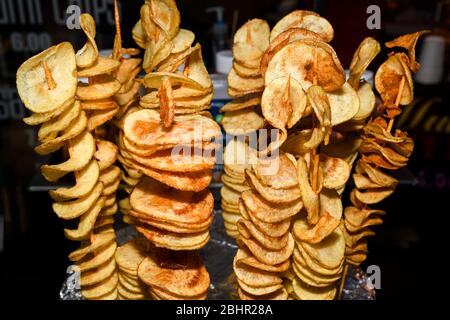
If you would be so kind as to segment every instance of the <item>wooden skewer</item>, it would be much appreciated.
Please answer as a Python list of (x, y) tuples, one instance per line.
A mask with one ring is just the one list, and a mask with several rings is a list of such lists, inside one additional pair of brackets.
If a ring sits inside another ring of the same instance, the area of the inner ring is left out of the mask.
[(341, 282), (339, 288), (338, 297), (340, 300), (342, 293), (345, 283), (347, 274), (348, 274), (348, 263), (344, 263), (344, 267), (341, 278)]
[(317, 153), (317, 149), (314, 149), (311, 154), (311, 156), (314, 157), (310, 160), (313, 161), (313, 171), (312, 184), (312, 188), (315, 193), (317, 193), (318, 189), (318, 178), (319, 160), (319, 156)]
[[(405, 82), (405, 76), (403, 76), (401, 80), (399, 86), (399, 90), (395, 101), (395, 105), (397, 108), (400, 103), (401, 97), (403, 93)], [(389, 120), (387, 131), (390, 132), (392, 129), (394, 121), (394, 117)]]
[(116, 31), (116, 36), (119, 47), (116, 47), (116, 42), (115, 40), (112, 56), (113, 59), (119, 59), (121, 55), (122, 40), (121, 35), (120, 18), (118, 10), (118, 5), (117, 0), (114, 0), (114, 12)]
[[(312, 190), (316, 193), (317, 193), (318, 187), (317, 185), (318, 175), (319, 157), (317, 153), (317, 147), (312, 150), (311, 151), (311, 157), (310, 162), (314, 163), (313, 164), (312, 186)], [(315, 47), (315, 56), (313, 69), (314, 71), (313, 85), (317, 85), (317, 74), (318, 76), (317, 68), (317, 64), (318, 54), (317, 47)]]
[(44, 61), (43, 59), (42, 64), (44, 71), (45, 76), (48, 88), (51, 90), (53, 90), (55, 87), (56, 89), (56, 84), (51, 73), (50, 69), (49, 69), (47, 64), (45, 60)]

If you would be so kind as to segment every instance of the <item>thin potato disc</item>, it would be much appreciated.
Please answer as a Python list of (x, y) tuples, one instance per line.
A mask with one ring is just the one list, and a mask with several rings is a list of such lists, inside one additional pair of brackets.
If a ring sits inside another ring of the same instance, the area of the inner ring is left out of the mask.
[(340, 88), (345, 82), (345, 73), (337, 56), (333, 48), (326, 43), (313, 40), (306, 39), (294, 41), (288, 44), (276, 53), (268, 65), (265, 75), (265, 83), (268, 84), (277, 78), (290, 76), (299, 82), (304, 90), (306, 90), (317, 81), (317, 85), (321, 86), (326, 92), (334, 91)]
[(60, 108), (74, 98), (76, 89), (77, 74), (75, 60), (75, 54), (72, 45), (68, 42), (64, 42), (58, 45), (53, 46), (29, 59), (22, 64), (17, 71), (16, 83), (19, 95), (26, 108), (34, 112), (41, 113), (51, 112)]
[(333, 27), (331, 25), (327, 20), (321, 17), (316, 13), (311, 11), (303, 10), (297, 10), (290, 13), (277, 22), (277, 23), (273, 28), (270, 35), (270, 40), (271, 42), (282, 32), (291, 28), (304, 28), (310, 31), (317, 33), (321, 37), (324, 42), (329, 42), (333, 39), (334, 33)]

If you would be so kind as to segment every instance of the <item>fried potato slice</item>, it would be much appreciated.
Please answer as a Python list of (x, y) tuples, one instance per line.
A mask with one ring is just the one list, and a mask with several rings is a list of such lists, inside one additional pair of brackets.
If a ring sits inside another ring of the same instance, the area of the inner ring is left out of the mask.
[(90, 84), (79, 83), (76, 92), (76, 94), (80, 100), (93, 100), (104, 99), (109, 98), (115, 95), (119, 90), (121, 86), (120, 82), (111, 76), (107, 75), (102, 75), (95, 78), (96, 79), (94, 83)]
[(244, 266), (255, 268), (263, 271), (272, 272), (284, 272), (288, 270), (290, 266), (290, 261), (288, 260), (278, 265), (270, 265), (262, 263), (254, 257), (251, 254), (244, 246), (243, 248), (239, 248), (236, 254), (236, 263), (246, 265)]
[(399, 86), (402, 78), (405, 77), (405, 84), (401, 93), (399, 103), (401, 105), (407, 105), (412, 102), (414, 97), (413, 92), (413, 82), (411, 72), (402, 59), (408, 59), (404, 53), (398, 53), (388, 57), (388, 58), (378, 69), (375, 76), (375, 86), (381, 97), (384, 104), (388, 107), (394, 107), (399, 91)]
[(264, 80), (260, 77), (243, 77), (238, 74), (233, 67), (228, 74), (227, 79), (228, 84), (229, 88), (233, 89), (237, 91), (250, 92), (258, 92), (263, 91), (264, 87)]
[(80, 102), (76, 100), (71, 107), (66, 110), (60, 115), (56, 118), (47, 122), (43, 123), (38, 132), (38, 140), (42, 142), (46, 142), (51, 139), (52, 135), (57, 133), (67, 128), (71, 125), (72, 121), (76, 119), (79, 115), (81, 111)]
[(338, 189), (344, 186), (349, 178), (350, 177), (351, 167), (346, 161), (341, 159), (337, 157), (331, 157), (323, 155), (320, 160), (320, 165), (323, 170), (323, 187), (330, 189)]
[(280, 77), (267, 84), (264, 90), (261, 101), (261, 109), (265, 119), (274, 127), (279, 129), (287, 127), (291, 128), (293, 126), (300, 120), (306, 110), (307, 98), (299, 82), (289, 76), (287, 77)]
[(276, 273), (266, 271), (262, 271), (251, 266), (250, 266), (237, 262), (241, 259), (245, 257), (243, 250), (239, 249), (233, 261), (233, 268), (237, 278), (239, 280), (247, 285), (255, 287), (265, 287), (283, 283), (282, 280)]
[(256, 296), (246, 292), (238, 287), (238, 295), (241, 300), (258, 300), (256, 299), (265, 300), (287, 300), (288, 298), (288, 294), (286, 290), (284, 288), (269, 294), (260, 296)]
[(222, 125), (224, 129), (228, 134), (235, 135), (242, 135), (257, 131), (265, 126), (265, 121), (263, 117), (257, 112), (249, 108), (234, 111), (230, 111), (226, 112), (222, 120)]
[(357, 91), (359, 102), (359, 109), (357, 113), (353, 116), (352, 120), (362, 120), (368, 118), (372, 113), (375, 108), (376, 102), (376, 98), (374, 93), (370, 84), (366, 82), (365, 84), (360, 85)]
[(83, 287), (81, 290), (81, 294), (87, 299), (95, 300), (96, 299), (106, 295), (112, 292), (115, 292), (118, 282), (118, 277), (117, 273), (112, 273), (112, 275), (108, 278), (99, 283), (96, 284), (92, 286)]
[(195, 252), (169, 252), (165, 250), (160, 250), (156, 249), (151, 251), (150, 255), (146, 257), (139, 266), (138, 271), (139, 278), (145, 283), (153, 288), (154, 287), (185, 298), (194, 297), (205, 294), (209, 288), (210, 282), (209, 275), (199, 255)]
[(257, 228), (248, 220), (244, 219), (240, 219), (237, 223), (237, 227), (239, 232), (242, 237), (249, 239), (253, 238), (260, 244), (265, 248), (272, 250), (282, 250), (288, 243), (288, 233), (280, 237), (273, 237), (262, 232)]
[(265, 199), (270, 202), (277, 203), (288, 203), (296, 200), (301, 197), (301, 190), (297, 187), (286, 189), (277, 189), (273, 188), (263, 185), (259, 179), (258, 179), (254, 173), (247, 169), (245, 172), (247, 178), (247, 182), (252, 188), (256, 189), (261, 196)]
[(203, 222), (211, 216), (213, 208), (214, 202), (211, 192), (207, 190), (197, 193), (181, 191), (175, 189), (171, 189), (161, 183), (144, 178), (134, 189), (130, 196), (130, 204), (133, 209), (144, 213), (152, 219), (161, 221), (172, 222), (176, 222), (184, 224), (198, 224)]
[[(101, 251), (93, 256), (87, 255), (82, 259), (77, 261), (76, 263), (79, 267), (81, 272), (83, 272), (97, 268), (114, 257), (115, 252), (117, 247), (117, 245), (115, 241), (103, 246)], [(95, 235), (94, 237), (101, 236), (99, 235)]]
[(272, 42), (278, 35), (287, 30), (293, 28), (303, 28), (308, 30), (314, 32), (320, 36), (323, 41), (329, 42), (333, 39), (334, 33), (333, 27), (331, 25), (327, 20), (321, 17), (316, 13), (311, 11), (303, 10), (295, 10), (290, 13), (277, 22), (277, 23), (273, 28), (270, 35), (270, 42)]
[(99, 167), (101, 171), (112, 166), (115, 162), (118, 156), (118, 147), (113, 143), (109, 141), (100, 139), (96, 139), (95, 143), (97, 149), (93, 156), (97, 160)]
[(91, 111), (88, 119), (87, 130), (92, 131), (104, 124), (113, 118), (118, 112), (119, 111), (119, 107), (117, 105), (117, 107), (110, 109), (101, 110), (97, 110)]
[(195, 34), (192, 32), (188, 30), (184, 29), (179, 29), (178, 34), (177, 32), (176, 36), (172, 39), (174, 46), (171, 53), (179, 53), (186, 50), (187, 49), (191, 46), (195, 38)]
[(76, 178), (76, 184), (73, 186), (68, 188), (62, 187), (49, 191), (50, 196), (56, 201), (60, 201), (68, 199), (80, 198), (88, 193), (93, 189), (96, 184), (99, 177), (99, 169), (97, 161), (93, 160), (77, 173)]
[(360, 80), (362, 75), (369, 65), (382, 49), (378, 41), (371, 37), (367, 37), (360, 43), (357, 49), (354, 54), (350, 64), (350, 73), (349, 77), (348, 82), (355, 90), (359, 90)]
[(209, 90), (212, 88), (212, 82), (208, 72), (204, 64), (202, 56), (201, 48), (200, 46), (199, 50), (194, 50), (188, 58), (185, 65), (184, 74), (190, 79), (201, 86), (201, 88)]
[[(26, 108), (34, 112), (41, 114), (44, 118), (53, 116), (50, 112), (55, 112), (66, 104), (74, 99), (76, 88), (77, 75), (74, 50), (72, 46), (69, 42), (63, 42), (58, 45), (49, 48), (25, 61), (17, 70), (16, 82), (18, 93)], [(39, 122), (36, 115), (32, 122)]]
[(264, 222), (269, 223), (277, 223), (285, 220), (293, 216), (298, 213), (302, 209), (303, 205), (302, 201), (299, 199), (287, 204), (276, 204), (269, 202), (262, 197), (253, 190), (249, 190), (243, 192), (241, 196), (246, 208), (254, 214), (256, 218)]
[(180, 14), (177, 7), (175, 0), (157, 0), (146, 5), (150, 6), (151, 18), (155, 24), (159, 26), (167, 37), (167, 38), (172, 39), (176, 36), (179, 30), (180, 20)]
[(255, 287), (249, 286), (237, 279), (237, 282), (241, 290), (245, 291), (247, 293), (251, 294), (255, 296), (264, 296), (272, 293), (275, 292), (280, 289), (284, 288), (282, 284), (278, 284), (270, 286), (264, 287)]
[(96, 251), (104, 251), (101, 249), (116, 241), (115, 240), (115, 234), (95, 234), (92, 238), (93, 242), (89, 244), (82, 244), (79, 249), (74, 251), (69, 254), (69, 259), (72, 261), (78, 261), (82, 259), (87, 255)]
[(320, 288), (310, 286), (306, 284), (297, 278), (295, 278), (292, 283), (295, 293), (300, 300), (333, 300), (337, 292), (337, 289), (335, 285), (332, 285), (328, 287), (324, 287)]
[(357, 114), (360, 107), (360, 101), (358, 95), (354, 89), (346, 81), (341, 88), (333, 92), (328, 92), (327, 95), (329, 101), (331, 112), (331, 122), (333, 126), (334, 126), (347, 121), (353, 118)]
[(289, 75), (300, 83), (305, 92), (317, 80), (317, 85), (321, 86), (325, 91), (330, 92), (337, 90), (345, 83), (345, 73), (333, 48), (327, 44), (323, 42), (307, 39), (294, 41), (288, 44), (276, 53), (268, 65), (265, 75), (265, 83), (267, 84), (280, 77)]
[(51, 181), (57, 181), (61, 177), (70, 172), (80, 170), (86, 166), (90, 161), (94, 154), (95, 148), (95, 143), (93, 138), (90, 133), (85, 131), (70, 141), (70, 144), (73, 150), (72, 155), (68, 160), (62, 163), (54, 165), (46, 165), (41, 166), (41, 171), (46, 180)]
[(137, 272), (139, 265), (143, 260), (146, 256), (148, 241), (142, 238), (135, 238), (118, 247), (115, 253), (115, 259), (119, 268), (122, 270), (126, 270), (127, 273), (137, 276)]
[(339, 266), (342, 262), (344, 258), (345, 244), (344, 234), (340, 228), (336, 228), (331, 235), (327, 237), (322, 241), (316, 244), (309, 244), (301, 241), (301, 246), (310, 257), (319, 264), (327, 268), (335, 268)]
[(41, 124), (52, 120), (60, 115), (64, 112), (71, 108), (75, 101), (76, 100), (72, 99), (70, 100), (69, 100), (60, 107), (59, 108), (52, 111), (40, 113), (34, 113), (30, 116), (22, 119), (28, 125), (32, 125), (32, 126)]
[(365, 204), (373, 204), (381, 202), (383, 200), (392, 194), (395, 190), (394, 188), (390, 187), (385, 187), (387, 188), (383, 188), (369, 189), (365, 191), (364, 192), (356, 189), (355, 192), (355, 196), (357, 200)]
[[(129, 114), (125, 120), (124, 129), (125, 136), (136, 144), (145, 147), (166, 145), (169, 147), (184, 144), (190, 144), (196, 141), (209, 141), (215, 137), (218, 137), (222, 134), (220, 128), (214, 120), (201, 116), (196, 116), (189, 118), (177, 118), (169, 130), (164, 129), (160, 122), (159, 116), (154, 114), (151, 110), (146, 109)], [(199, 130), (195, 136), (196, 130), (191, 130), (196, 127)]]
[(256, 241), (252, 239), (247, 239), (241, 236), (243, 235), (238, 236), (237, 240), (238, 244), (245, 245), (254, 256), (260, 261), (267, 264), (272, 265), (280, 264), (289, 259), (291, 255), (295, 245), (295, 241), (290, 233), (288, 233), (288, 243), (283, 249), (279, 250), (270, 250), (263, 247)]
[(99, 56), (95, 63), (91, 66), (87, 68), (82, 69), (78, 71), (78, 77), (93, 77), (95, 76), (107, 74), (112, 72), (118, 68), (119, 68), (120, 62), (116, 60), (107, 57), (103, 57)]
[(418, 40), (421, 35), (425, 34), (430, 33), (430, 30), (423, 30), (416, 32), (412, 33), (403, 35), (391, 41), (385, 43), (387, 48), (400, 47), (408, 50), (409, 63), (409, 67), (414, 73), (418, 71), (421, 65), (416, 61), (415, 54), (415, 48)]
[(87, 42), (85, 44), (81, 49), (77, 51), (76, 56), (76, 66), (80, 68), (86, 68), (90, 67), (95, 64), (97, 60), (99, 55), (97, 46), (95, 41), (96, 31), (96, 26), (95, 21), (90, 14), (85, 13), (80, 15), (80, 25), (87, 38)]
[[(86, 212), (97, 203), (102, 193), (103, 189), (103, 183), (97, 182), (94, 188), (86, 195), (75, 200), (62, 202), (56, 202), (52, 204), (53, 211), (57, 214), (58, 217), (66, 220), (73, 219), (82, 215)], [(104, 206), (104, 199), (103, 204)]]
[(236, 111), (260, 105), (261, 103), (261, 98), (260, 96), (257, 96), (253, 97), (243, 97), (236, 99), (233, 100), (227, 103), (222, 107), (221, 106), (220, 112), (235, 111)]
[(295, 221), (293, 225), (293, 233), (298, 241), (304, 241), (312, 244), (316, 244), (320, 242), (325, 238), (331, 234), (340, 224), (340, 220), (336, 219), (326, 211), (323, 211), (318, 221), (315, 225), (311, 226), (306, 220), (306, 218), (301, 218)]
[(291, 224), (290, 221), (292, 219), (286, 219), (282, 221), (275, 223), (266, 223), (261, 220), (257, 219), (255, 215), (251, 211), (247, 211), (247, 210), (243, 202), (239, 199), (239, 210), (243, 218), (249, 220), (263, 233), (272, 235), (274, 237), (280, 237), (284, 235), (289, 229)]
[(289, 43), (298, 40), (307, 39), (318, 40), (322, 40), (319, 34), (304, 28), (298, 28), (290, 28), (277, 35), (274, 39), (271, 40), (269, 46), (262, 57), (261, 60), (260, 71), (264, 78), (266, 72), (268, 64), (272, 58), (278, 51)]
[(65, 129), (63, 134), (55, 138), (55, 132), (52, 133), (50, 137), (52, 138), (35, 147), (35, 152), (41, 155), (45, 155), (53, 152), (59, 149), (63, 146), (66, 141), (74, 138), (81, 134), (84, 129), (85, 129), (87, 125), (87, 120), (86, 115), (83, 110), (77, 118), (72, 121), (69, 126)]
[(305, 160), (303, 157), (299, 157), (297, 163), (297, 173), (298, 183), (303, 203), (308, 214), (307, 219), (308, 223), (312, 224), (316, 224), (319, 220), (320, 205), (319, 202), (319, 195), (314, 192), (310, 184), (309, 177), (309, 173), (307, 165)]
[(207, 170), (195, 172), (169, 172), (143, 166), (135, 161), (131, 161), (134, 167), (141, 171), (144, 174), (150, 177), (174, 188), (179, 190), (186, 191), (191, 191), (198, 192), (206, 188), (210, 184), (212, 177), (212, 170)]
[(74, 241), (79, 241), (88, 239), (90, 232), (92, 231), (97, 220), (97, 218), (104, 205), (105, 201), (105, 197), (101, 197), (96, 200), (94, 205), (92, 206), (85, 212), (80, 216), (80, 220), (77, 229), (64, 229), (64, 233), (67, 238)]

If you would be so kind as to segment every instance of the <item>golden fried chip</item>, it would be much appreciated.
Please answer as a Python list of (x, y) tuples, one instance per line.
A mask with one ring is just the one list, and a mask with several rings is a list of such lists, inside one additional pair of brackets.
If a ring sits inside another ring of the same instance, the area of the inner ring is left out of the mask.
[(105, 197), (99, 197), (96, 201), (89, 209), (80, 216), (80, 220), (77, 229), (64, 229), (64, 233), (66, 237), (71, 240), (78, 241), (84, 240), (88, 239), (90, 232), (92, 231), (97, 220), (97, 218), (104, 205), (105, 201)]
[(86, 195), (77, 199), (72, 201), (60, 202), (56, 202), (52, 204), (53, 211), (61, 218), (67, 220), (75, 218), (80, 216), (91, 208), (97, 201), (100, 197), (103, 190), (103, 184), (98, 181), (94, 188)]
[(301, 84), (303, 90), (307, 90), (316, 81), (325, 91), (330, 92), (337, 90), (345, 83), (345, 73), (333, 48), (327, 44), (319, 41), (306, 39), (302, 40), (298, 40), (288, 44), (275, 54), (269, 63), (265, 75), (265, 84), (271, 83), (274, 79), (284, 76), (290, 76)]
[[(115, 241), (114, 241), (109, 244), (104, 246), (101, 251), (91, 257), (86, 255), (83, 259), (77, 261), (76, 263), (79, 267), (81, 272), (83, 272), (97, 268), (101, 265), (110, 260), (114, 255), (117, 245)], [(96, 237), (101, 235), (95, 235)]]
[(108, 98), (114, 96), (119, 90), (121, 86), (120, 82), (111, 76), (107, 75), (103, 75), (96, 77), (95, 83), (89, 84), (79, 83), (76, 92), (76, 94), (80, 100), (95, 100)]
[(346, 82), (341, 88), (333, 92), (328, 92), (327, 95), (329, 101), (331, 112), (331, 122), (333, 126), (347, 121), (353, 118), (357, 114), (360, 107), (360, 101), (358, 95), (354, 89)]
[(299, 157), (297, 164), (297, 173), (298, 183), (303, 203), (308, 214), (307, 219), (308, 223), (312, 224), (316, 224), (319, 219), (319, 212), (320, 208), (319, 201), (319, 195), (314, 192), (309, 181), (309, 173), (307, 165), (305, 160), (303, 157)]
[(294, 291), (297, 296), (300, 300), (333, 300), (337, 292), (337, 289), (335, 285), (332, 285), (328, 287), (324, 287), (320, 288), (310, 286), (306, 284), (297, 278), (295, 278), (292, 283), (293, 285)]
[(405, 83), (400, 96), (399, 105), (407, 105), (411, 103), (414, 97), (413, 92), (413, 84), (411, 72), (402, 60), (402, 57), (408, 58), (402, 53), (398, 53), (388, 57), (388, 58), (378, 69), (375, 76), (375, 86), (381, 97), (384, 103), (388, 107), (393, 107), (395, 104), (399, 90), (400, 83), (402, 78), (405, 78)]
[(80, 15), (80, 25), (85, 34), (87, 38), (87, 42), (85, 44), (76, 54), (76, 63), (77, 67), (81, 68), (85, 68), (90, 67), (96, 63), (98, 56), (98, 49), (95, 41), (96, 31), (96, 27), (94, 19), (91, 15), (86, 13)]
[(415, 73), (420, 68), (420, 64), (416, 61), (415, 54), (415, 48), (418, 40), (421, 35), (428, 33), (430, 33), (430, 30), (423, 30), (421, 31), (403, 35), (391, 41), (385, 43), (387, 48), (400, 47), (404, 48), (408, 50), (409, 64), (410, 69)]
[(307, 101), (306, 95), (298, 81), (289, 76), (287, 77), (280, 77), (267, 84), (264, 90), (261, 101), (261, 109), (265, 119), (274, 127), (280, 129), (286, 127), (286, 126), (290, 128), (298, 122), (305, 112)]
[(296, 10), (281, 18), (273, 28), (270, 35), (270, 40), (271, 42), (281, 33), (289, 29), (294, 28), (303, 28), (316, 33), (320, 36), (323, 41), (329, 42), (333, 39), (334, 33), (333, 27), (331, 25), (327, 20), (321, 17), (316, 13), (311, 11), (303, 10)]
[[(25, 61), (17, 70), (16, 82), (18, 93), (26, 108), (34, 112), (41, 113), (46, 113), (45, 117), (52, 117), (48, 112), (55, 112), (74, 98), (76, 89), (77, 75), (75, 61), (75, 54), (72, 45), (68, 42), (64, 42), (58, 45), (53, 46)], [(32, 120), (36, 122), (36, 118)]]
[(253, 172), (246, 170), (247, 183), (252, 187), (257, 190), (259, 194), (269, 202), (278, 203), (286, 203), (294, 201), (300, 198), (301, 195), (300, 190), (297, 186), (292, 188), (286, 189), (277, 189), (273, 188), (263, 185)]
[(170, 222), (187, 223), (195, 225), (205, 221), (211, 216), (214, 202), (211, 192), (207, 190), (197, 193), (181, 191), (169, 188), (161, 183), (160, 183), (144, 177), (134, 189), (130, 196), (130, 204), (133, 209), (146, 214), (151, 219)]
[(82, 69), (78, 71), (78, 77), (92, 77), (100, 75), (107, 74), (119, 68), (120, 62), (116, 60), (106, 57), (102, 57), (100, 56), (95, 63), (91, 66), (87, 68)]
[(94, 241), (88, 245), (86, 244), (82, 244), (80, 248), (70, 253), (69, 258), (72, 261), (78, 261), (85, 257), (88, 254), (96, 251), (100, 251), (103, 247), (107, 246), (111, 243), (115, 241), (115, 234), (103, 234), (99, 235), (97, 234), (90, 238)]
[(50, 196), (56, 201), (61, 201), (66, 199), (70, 199), (79, 198), (85, 195), (91, 191), (94, 187), (99, 177), (99, 168), (97, 162), (93, 160), (81, 170), (77, 172), (76, 177), (76, 184), (70, 188), (61, 187), (57, 189), (49, 191)]
[(288, 243), (283, 249), (279, 250), (270, 250), (261, 246), (258, 242), (252, 239), (247, 239), (238, 235), (237, 242), (246, 246), (257, 259), (262, 262), (270, 265), (274, 265), (282, 263), (287, 260), (288, 260), (291, 255), (295, 245), (295, 241), (289, 232), (288, 235)]
[(294, 235), (298, 241), (305, 241), (309, 243), (315, 244), (321, 242), (325, 238), (331, 234), (340, 224), (340, 220), (337, 220), (326, 211), (324, 211), (321, 215), (317, 223), (313, 226), (309, 225), (305, 218), (301, 218), (295, 221), (293, 225), (293, 231)]
[(51, 139), (52, 134), (56, 134), (61, 131), (69, 127), (73, 120), (75, 120), (79, 115), (81, 110), (79, 101), (75, 101), (72, 106), (67, 109), (60, 115), (56, 118), (44, 123), (40, 128), (38, 132), (38, 141), (45, 142)]
[(239, 204), (239, 209), (240, 213), (244, 219), (251, 220), (254, 225), (262, 232), (266, 234), (269, 234), (274, 237), (278, 237), (282, 236), (288, 232), (290, 225), (290, 219), (286, 219), (282, 221), (275, 223), (266, 223), (261, 220), (257, 219), (255, 215), (251, 212), (247, 210), (243, 202), (240, 199)]
[(344, 234), (340, 228), (336, 228), (332, 234), (319, 243), (315, 244), (309, 244), (302, 241), (301, 246), (310, 257), (316, 262), (326, 268), (335, 268), (339, 266), (342, 262), (344, 258), (345, 244)]
[(70, 158), (66, 161), (62, 163), (54, 165), (46, 165), (41, 166), (41, 171), (46, 180), (51, 181), (57, 181), (61, 177), (70, 172), (80, 170), (86, 166), (90, 161), (94, 153), (95, 149), (95, 143), (93, 138), (90, 133), (85, 131), (70, 141), (70, 143), (72, 150), (72, 154)]
[(369, 65), (382, 49), (378, 41), (371, 37), (366, 37), (360, 44), (354, 54), (350, 66), (350, 73), (348, 82), (355, 90), (359, 90), (359, 83), (362, 75)]
[(81, 290), (81, 294), (87, 299), (96, 299), (109, 293), (115, 290), (117, 286), (118, 281), (118, 277), (117, 273), (113, 273), (110, 277), (97, 284), (92, 286), (84, 287)]
[[(166, 145), (169, 147), (184, 144), (190, 144), (196, 141), (209, 141), (215, 137), (218, 137), (222, 134), (220, 128), (214, 120), (201, 116), (197, 116), (189, 118), (176, 118), (174, 123), (169, 130), (165, 130), (160, 123), (159, 115), (155, 114), (150, 110), (146, 109), (129, 114), (125, 120), (124, 129), (125, 136), (134, 143), (141, 146), (151, 146)], [(196, 130), (192, 130), (192, 128), (198, 128), (198, 132), (194, 134)]]
[(269, 202), (262, 197), (253, 190), (249, 190), (242, 193), (241, 197), (248, 211), (250, 211), (254, 214), (256, 218), (264, 222), (269, 223), (275, 223), (283, 221), (293, 216), (299, 212), (303, 206), (303, 202), (299, 199), (289, 203), (283, 204), (273, 203)]
[(250, 133), (258, 130), (263, 128), (265, 124), (264, 118), (258, 113), (251, 108), (241, 109), (241, 110), (225, 112), (222, 122), (222, 126), (227, 133), (233, 135), (242, 135)]
[(205, 294), (209, 288), (210, 282), (209, 275), (199, 255), (195, 252), (173, 252), (154, 250), (144, 260), (139, 266), (138, 271), (139, 278), (148, 285), (186, 298), (190, 297), (194, 297)]
[(113, 165), (117, 158), (118, 154), (118, 148), (115, 144), (111, 142), (106, 140), (96, 139), (95, 143), (97, 148), (95, 152), (94, 157), (98, 162), (99, 168), (101, 171)]
[(320, 165), (323, 170), (323, 187), (330, 189), (339, 189), (345, 185), (350, 175), (351, 170), (351, 166), (345, 161), (339, 158), (335, 157), (331, 157), (323, 155), (320, 160)]

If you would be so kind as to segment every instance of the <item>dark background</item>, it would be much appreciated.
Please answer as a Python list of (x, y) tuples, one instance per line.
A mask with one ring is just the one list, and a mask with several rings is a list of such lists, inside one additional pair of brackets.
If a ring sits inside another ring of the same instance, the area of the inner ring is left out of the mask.
[[(0, 217), (5, 221), (0, 232), (4, 237), (1, 265), (2, 287), (9, 297), (56, 299), (68, 264), (67, 254), (76, 247), (77, 243), (66, 240), (63, 233), (64, 223), (52, 213), (50, 197), (44, 192), (30, 192), (30, 186), (36, 185), (39, 164), (50, 160), (35, 155), (32, 148), (35, 144), (36, 129), (26, 126), (20, 119), (28, 114), (19, 101), (15, 88), (15, 71), (23, 61), (50, 45), (63, 41), (71, 41), (77, 50), (86, 41), (80, 31), (66, 29), (64, 12), (69, 4), (79, 4), (84, 12), (92, 13), (97, 23), (97, 46), (103, 49), (112, 47), (114, 33), (113, 0), (88, 1), (50, 0), (0, 0)], [(402, 128), (407, 129), (416, 141), (416, 147), (410, 161), (409, 170), (415, 179), (407, 178), (394, 194), (377, 207), (387, 210), (383, 225), (376, 228), (377, 236), (369, 240), (369, 258), (363, 265), (363, 269), (372, 263), (381, 267), (381, 289), (377, 293), (377, 299), (418, 298), (443, 298), (449, 296), (450, 279), (445, 275), (450, 266), (448, 255), (450, 219), (448, 200), (450, 193), (450, 134), (436, 132), (434, 124), (428, 130), (423, 126), (431, 116), (439, 120), (449, 116), (449, 82), (444, 80), (442, 84), (428, 87), (416, 85), (416, 102), (410, 115), (403, 121)], [(427, 28), (446, 37), (448, 52), (450, 39), (450, 6), (443, 1), (365, 1), (261, 0), (255, 1), (229, 0), (225, 1), (179, 0), (178, 5), (181, 15), (181, 26), (195, 32), (197, 39), (202, 45), (207, 66), (212, 70), (211, 29), (215, 15), (205, 13), (206, 6), (221, 5), (225, 7), (225, 20), (231, 29), (235, 16), (238, 26), (255, 17), (267, 19), (271, 25), (292, 9), (314, 9), (330, 21), (335, 30), (335, 38), (332, 43), (344, 67), (348, 67), (351, 58), (360, 41), (367, 36), (375, 36), (381, 43), (404, 33)], [(121, 20), (125, 47), (135, 46), (131, 37), (131, 30), (137, 20), (143, 0), (122, 0)], [(382, 30), (368, 30), (366, 26), (366, 7), (375, 3), (381, 7), (382, 19)], [(412, 118), (429, 99), (437, 99), (417, 125), (411, 126)], [(386, 52), (381, 53), (370, 69), (375, 70), (378, 64), (386, 58)], [(436, 18), (436, 11), (442, 3), (441, 17)], [(444, 76), (448, 79), (448, 53)]]

